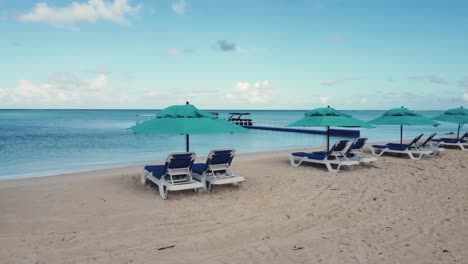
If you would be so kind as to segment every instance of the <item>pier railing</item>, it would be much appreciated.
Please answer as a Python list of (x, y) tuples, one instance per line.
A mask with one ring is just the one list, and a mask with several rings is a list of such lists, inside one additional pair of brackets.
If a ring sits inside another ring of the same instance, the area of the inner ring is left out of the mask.
[(293, 121), (287, 122), (289, 121), (279, 120), (255, 120), (253, 121), (235, 121), (236, 124), (243, 126), (248, 126), (253, 124), (253, 126), (269, 127), (273, 127), (278, 128), (285, 127)]

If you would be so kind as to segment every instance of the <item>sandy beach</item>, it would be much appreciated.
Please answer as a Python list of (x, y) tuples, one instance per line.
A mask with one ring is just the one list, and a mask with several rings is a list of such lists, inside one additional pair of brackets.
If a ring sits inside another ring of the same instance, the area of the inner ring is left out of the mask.
[(170, 193), (168, 201), (160, 199), (155, 185), (139, 183), (139, 166), (74, 174), (0, 182), (0, 263), (413, 263), (468, 263), (468, 175), (467, 170), (468, 152), (448, 149), (442, 156), (415, 161), (404, 158), (383, 156), (371, 167), (362, 167), (332, 175), (325, 168), (306, 165), (296, 168), (289, 166), (288, 151), (238, 155), (233, 164), (234, 171), (248, 180), (240, 187), (228, 186), (214, 188), (211, 194), (197, 194), (192, 191)]

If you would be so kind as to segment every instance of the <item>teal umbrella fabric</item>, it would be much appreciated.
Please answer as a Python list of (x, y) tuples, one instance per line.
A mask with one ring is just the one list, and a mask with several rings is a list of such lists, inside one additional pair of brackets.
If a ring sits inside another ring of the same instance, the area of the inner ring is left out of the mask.
[(330, 136), (329, 129), (331, 126), (342, 127), (356, 127), (373, 128), (373, 126), (365, 122), (350, 116), (342, 113), (338, 111), (333, 108), (328, 107), (326, 108), (317, 108), (306, 112), (304, 117), (286, 126), (289, 127), (327, 127), (327, 152), (329, 149), (329, 138)]
[(242, 127), (227, 121), (209, 113), (198, 109), (194, 106), (189, 104), (184, 105), (174, 105), (166, 108), (158, 112), (155, 118), (129, 128), (136, 134), (177, 134), (186, 135), (186, 150), (189, 151), (189, 135), (193, 134), (231, 133), (244, 132), (247, 130)]
[(434, 117), (432, 119), (439, 121), (454, 123), (458, 123), (457, 140), (459, 137), (460, 133), (460, 129), (462, 125), (468, 123), (468, 110), (464, 108), (463, 107), (463, 106), (459, 108), (450, 109), (446, 111), (442, 114)]
[(400, 144), (402, 144), (403, 132), (403, 125), (413, 125), (434, 126), (438, 126), (438, 123), (428, 118), (422, 116), (406, 108), (403, 107), (399, 108), (390, 109), (381, 116), (368, 122), (369, 124), (382, 125), (400, 125)]

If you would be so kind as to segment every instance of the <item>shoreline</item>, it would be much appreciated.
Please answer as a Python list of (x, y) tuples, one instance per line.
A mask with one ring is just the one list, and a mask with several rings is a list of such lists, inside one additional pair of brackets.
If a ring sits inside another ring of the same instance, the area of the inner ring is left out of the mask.
[[(2, 182), (21, 181), (32, 179), (48, 178), (59, 177), (67, 177), (76, 175), (89, 174), (105, 174), (119, 171), (120, 170), (141, 169), (143, 166), (151, 164), (163, 164), (164, 160), (157, 160), (151, 163), (139, 163), (131, 165), (126, 165), (106, 168), (98, 169), (92, 169), (80, 171), (69, 172), (59, 173), (57, 174), (41, 175), (26, 177), (14, 178), (14, 176), (10, 177), (0, 177), (0, 185)], [(293, 149), (285, 150), (279, 150), (269, 151), (253, 152), (237, 154), (236, 152), (235, 160), (239, 160), (247, 158), (252, 156), (264, 154), (273, 154), (278, 153), (298, 151), (302, 151), (306, 149), (313, 151), (318, 150), (323, 148), (320, 147), (314, 147), (310, 148)], [(197, 156), (196, 161), (199, 162), (203, 162), (206, 160), (206, 156)]]
[[(124, 164), (120, 165), (116, 164), (116, 166), (99, 168), (95, 168), (72, 171), (60, 173), (44, 174), (39, 175), (19, 177), (15, 176), (6, 176), (0, 177), (0, 183), (6, 181), (25, 180), (30, 179), (50, 177), (58, 177), (95, 172), (99, 173), (100, 172), (112, 171), (120, 169), (124, 169), (144, 166), (148, 164), (159, 164), (164, 163), (164, 160), (156, 160), (153, 162), (148, 163), (142, 162), (137, 162), (129, 164)], [(236, 159), (242, 159), (242, 157), (247, 156), (262, 154), (268, 154), (273, 153), (284, 152), (309, 151), (313, 151), (322, 150), (325, 146), (320, 146), (314, 147), (292, 149), (288, 149), (267, 151), (263, 151), (243, 153), (236, 153)], [(197, 162), (202, 162), (206, 160), (206, 156), (197, 156)], [(385, 142), (373, 142), (368, 144), (381, 144)], [(409, 141), (405, 140), (404, 142)]]

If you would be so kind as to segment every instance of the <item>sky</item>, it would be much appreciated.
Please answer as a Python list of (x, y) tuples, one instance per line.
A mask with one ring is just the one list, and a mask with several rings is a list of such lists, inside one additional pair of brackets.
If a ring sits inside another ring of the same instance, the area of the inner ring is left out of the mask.
[(468, 105), (468, 1), (402, 0), (241, 0), (231, 1), (209, 0), (80, 0), (71, 1), (29, 0), (16, 1), (0, 0), (0, 108), (160, 109), (173, 104), (183, 104), (188, 101), (203, 109), (310, 109), (329, 105), (338, 109), (387, 109), (403, 106), (416, 110), (453, 108)]

